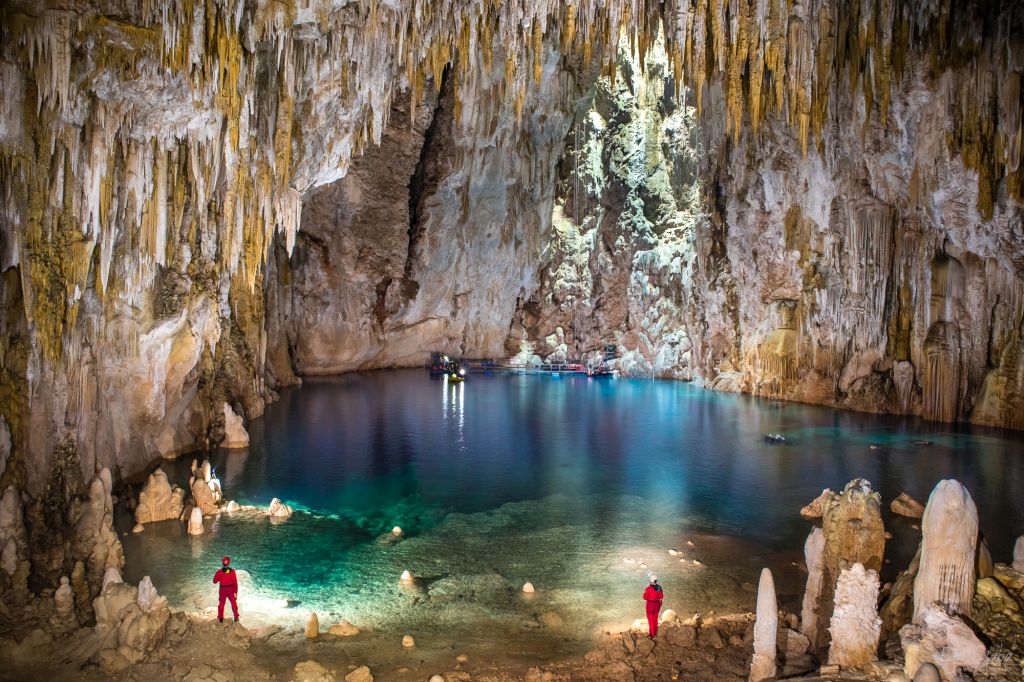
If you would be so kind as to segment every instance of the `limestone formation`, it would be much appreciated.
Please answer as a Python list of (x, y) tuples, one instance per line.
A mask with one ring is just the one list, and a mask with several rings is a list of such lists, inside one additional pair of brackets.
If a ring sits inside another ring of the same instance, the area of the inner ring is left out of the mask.
[(938, 669), (931, 663), (925, 663), (919, 667), (916, 673), (913, 677), (913, 682), (941, 682), (941, 677)]
[(527, 594), (531, 594), (535, 592), (535, 588), (531, 582), (526, 582), (522, 587), (522, 592)]
[(880, 610), (880, 616), (882, 620), (882, 635), (883, 639), (896, 632), (912, 620), (914, 609), (914, 584), (919, 570), (921, 551), (920, 544), (916, 553), (907, 569), (899, 573), (891, 589), (888, 597), (884, 602)]
[(100, 595), (92, 602), (96, 618), (96, 638), (90, 641), (98, 648), (96, 654), (104, 671), (108, 674), (119, 672), (129, 665), (139, 662), (163, 643), (167, 634), (171, 614), (165, 599), (156, 597), (156, 591), (147, 578), (143, 582), (147, 594), (140, 598), (139, 588), (122, 583), (115, 569), (110, 569)]
[(771, 571), (765, 567), (761, 573), (758, 589), (755, 626), (754, 631), (754, 650), (749, 677), (749, 682), (758, 682), (775, 677), (776, 671), (778, 612), (774, 583)]
[(927, 663), (933, 664), (939, 671), (944, 682), (953, 682), (956, 678), (957, 669), (962, 667), (969, 671), (975, 671), (985, 662), (986, 648), (967, 623), (955, 616), (948, 614), (944, 608), (937, 604), (929, 604), (920, 613), (914, 623), (904, 626), (899, 633), (905, 657), (905, 673), (914, 680), (920, 667)]
[(290, 518), (294, 512), (291, 507), (283, 503), (277, 498), (273, 498), (268, 509), (268, 514), (272, 520), (284, 520)]
[(902, 516), (910, 518), (921, 518), (924, 513), (924, 506), (905, 492), (901, 492), (899, 496), (892, 501), (890, 507), (893, 513)]
[(29, 561), (28, 556), (27, 535), (24, 523), (20, 497), (13, 486), (8, 486), (0, 499), (0, 564), (4, 572), (0, 576), (0, 597), (10, 596), (19, 601), (26, 599), (28, 594)]
[(860, 668), (877, 659), (876, 653), (879, 641), (882, 621), (878, 616), (877, 605), (880, 586), (878, 572), (871, 570), (866, 570), (862, 564), (856, 562), (851, 568), (842, 570), (835, 592), (835, 604), (830, 627), (831, 641), (828, 662), (846, 668)]
[(74, 595), (68, 576), (61, 576), (60, 584), (54, 594), (54, 614), (51, 620), (51, 624), (58, 632), (70, 630), (79, 627), (75, 612)]
[(195, 476), (191, 482), (190, 486), (192, 493), (192, 505), (200, 510), (203, 515), (211, 515), (217, 513), (219, 509), (215, 492), (211, 487), (211, 482), (204, 480), (203, 476)]
[(1016, 539), (1013, 554), (1013, 561), (1012, 566), (1016, 571), (1024, 572), (1024, 534)]
[(228, 403), (224, 403), (223, 407), (224, 423), (224, 437), (220, 444), (221, 447), (231, 449), (244, 448), (249, 446), (249, 436), (243, 424), (241, 416), (237, 415)]
[(951, 613), (961, 613), (970, 616), (975, 583), (975, 555), (978, 532), (978, 517), (976, 507), (968, 491), (956, 480), (943, 480), (938, 483), (930, 495), (922, 523), (922, 539), (920, 567), (914, 583), (914, 621), (918, 622), (927, 608), (936, 601), (941, 604)]
[(105, 573), (110, 568), (122, 568), (124, 564), (123, 548), (113, 526), (113, 505), (111, 497), (111, 480), (109, 470), (104, 469), (90, 484), (87, 499), (78, 509), (75, 524), (75, 540), (73, 550), (73, 557), (84, 561), (86, 569), (86, 576), (93, 594), (99, 594)]
[(348, 637), (357, 635), (360, 633), (360, 629), (344, 619), (331, 626), (328, 630), (329, 634), (340, 637)]
[(199, 507), (193, 507), (189, 518), (187, 530), (188, 534), (195, 536), (201, 535), (205, 532), (202, 511)]
[(305, 637), (309, 639), (316, 639), (319, 635), (319, 621), (316, 612), (311, 612), (310, 616), (305, 627)]
[(336, 677), (333, 672), (326, 668), (316, 661), (309, 660), (297, 663), (294, 667), (291, 682), (336, 682)]
[(817, 611), (823, 580), (823, 556), (825, 539), (821, 528), (814, 528), (809, 535), (805, 543), (804, 551), (805, 561), (808, 572), (808, 577), (802, 601), (801, 618), (801, 631), (810, 642), (812, 647), (816, 646), (817, 630)]
[(167, 598), (159, 595), (149, 576), (146, 576), (139, 582), (137, 602), (140, 608), (146, 612), (150, 612), (164, 609), (167, 605)]
[(159, 521), (180, 518), (183, 512), (184, 504), (184, 491), (177, 487), (172, 488), (165, 474), (161, 468), (157, 468), (150, 476), (146, 484), (139, 495), (138, 503), (135, 510), (135, 519), (137, 523), (142, 524)]
[(404, 635), (401, 641), (403, 648), (412, 648), (416, 646), (415, 640), (413, 636), (409, 635)]
[(801, 517), (810, 520), (822, 518), (825, 503), (834, 493), (830, 488), (824, 488), (818, 497), (813, 500), (801, 509), (800, 513)]
[(833, 494), (826, 499), (823, 510), (823, 524), (824, 548), (822, 554), (822, 588), (818, 599), (817, 618), (817, 636), (812, 638), (820, 652), (825, 650), (829, 642), (829, 627), (833, 610), (835, 590), (841, 571), (859, 562), (868, 570), (879, 572), (882, 567), (885, 540), (881, 512), (881, 503), (879, 494), (872, 491), (870, 482), (857, 478), (846, 485), (842, 494)]
[(358, 667), (345, 675), (345, 682), (373, 682), (373, 677), (368, 666), (363, 665)]

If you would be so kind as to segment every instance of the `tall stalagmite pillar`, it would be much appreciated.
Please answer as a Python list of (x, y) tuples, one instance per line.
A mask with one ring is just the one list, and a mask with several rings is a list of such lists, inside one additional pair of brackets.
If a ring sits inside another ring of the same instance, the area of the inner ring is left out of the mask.
[(978, 513), (970, 493), (956, 480), (948, 479), (939, 482), (930, 495), (922, 521), (922, 542), (920, 568), (914, 583), (914, 622), (919, 621), (925, 609), (934, 602), (942, 604), (949, 613), (961, 613), (969, 616), (975, 587), (975, 561), (978, 532)]

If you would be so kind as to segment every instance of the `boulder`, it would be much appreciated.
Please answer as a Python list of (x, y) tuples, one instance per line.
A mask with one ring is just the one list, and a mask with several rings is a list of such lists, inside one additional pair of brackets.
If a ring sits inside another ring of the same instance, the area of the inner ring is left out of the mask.
[(1024, 534), (1023, 536), (1018, 537), (1015, 543), (1013, 554), (1013, 561), (1012, 566), (1014, 570), (1024, 573)]
[(830, 488), (824, 488), (820, 495), (800, 510), (801, 517), (810, 520), (822, 518), (825, 500), (834, 494)]
[(870, 482), (863, 479), (855, 479), (846, 485), (841, 494), (832, 494), (825, 500), (822, 519), (823, 524), (824, 546), (822, 557), (823, 580), (818, 600), (816, 616), (817, 633), (815, 638), (811, 638), (822, 658), (829, 642), (829, 629), (834, 603), (834, 593), (841, 571), (859, 562), (865, 569), (879, 572), (882, 568), (885, 540), (885, 531), (881, 515), (881, 500), (879, 494), (872, 491)]
[(314, 661), (310, 660), (297, 663), (293, 670), (292, 682), (336, 682), (336, 677), (333, 672)]
[(914, 623), (906, 625), (898, 631), (905, 658), (905, 673), (914, 680), (920, 668), (927, 663), (932, 663), (938, 670), (943, 681), (952, 682), (956, 679), (957, 669), (962, 667), (970, 671), (976, 671), (985, 661), (986, 649), (969, 625), (954, 615), (950, 615), (941, 604), (929, 604), (922, 609)]
[(224, 436), (219, 447), (233, 449), (249, 447), (249, 435), (246, 430), (243, 423), (242, 417), (236, 414), (229, 404), (225, 402), (223, 406), (224, 422)]
[(305, 637), (309, 639), (316, 639), (319, 635), (319, 622), (317, 614), (312, 611), (305, 627)]
[(268, 509), (268, 514), (272, 519), (283, 520), (290, 518), (293, 513), (293, 509), (289, 506), (281, 502), (280, 498), (273, 498)]
[(363, 666), (358, 667), (350, 672), (345, 676), (345, 682), (373, 682), (373, 677), (368, 666), (363, 665)]
[(754, 631), (754, 651), (748, 681), (753, 682), (774, 678), (777, 672), (776, 661), (777, 650), (778, 610), (773, 577), (770, 569), (764, 568), (761, 573), (758, 590)]
[(135, 512), (135, 519), (138, 524), (143, 524), (159, 521), (180, 518), (183, 512), (184, 502), (184, 491), (177, 487), (172, 488), (168, 481), (166, 474), (158, 467), (151, 475), (140, 493)]
[(331, 626), (328, 630), (329, 634), (340, 637), (347, 637), (357, 635), (360, 633), (360, 629), (346, 620), (340, 620), (339, 622)]
[(879, 586), (879, 577), (876, 571), (865, 569), (862, 564), (857, 563), (841, 572), (835, 592), (835, 603), (830, 627), (831, 643), (828, 662), (846, 668), (860, 668), (876, 660), (882, 620), (878, 616), (877, 609)]
[(812, 646), (816, 646), (817, 630), (817, 607), (822, 587), (823, 577), (824, 534), (820, 528), (813, 528), (806, 541), (804, 550), (805, 560), (808, 571), (808, 577), (802, 602), (801, 617), (801, 631), (810, 642)]
[(922, 518), (924, 511), (924, 506), (904, 491), (900, 495), (891, 502), (890, 507), (892, 512), (898, 515), (910, 518)]
[(923, 517), (920, 567), (914, 583), (914, 622), (919, 621), (922, 613), (934, 602), (942, 604), (949, 613), (962, 613), (969, 616), (975, 584), (975, 556), (978, 533), (978, 516), (976, 507), (969, 493), (959, 482), (950, 479), (939, 482), (931, 494)]
[(192, 508), (188, 524), (187, 532), (191, 535), (201, 535), (204, 533), (203, 514), (201, 509), (197, 506)]

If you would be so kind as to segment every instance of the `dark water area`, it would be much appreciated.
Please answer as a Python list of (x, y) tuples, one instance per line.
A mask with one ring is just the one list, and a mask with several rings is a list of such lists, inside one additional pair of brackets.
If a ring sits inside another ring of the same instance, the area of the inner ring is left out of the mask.
[[(383, 627), (414, 624), (417, 619), (451, 618), (453, 627), (467, 616), (442, 610), (443, 595), (474, 593), (491, 619), (526, 617), (512, 595), (524, 579), (547, 585), (551, 609), (589, 627), (625, 615), (629, 610), (594, 603), (629, 598), (646, 571), (657, 571), (685, 592), (694, 608), (732, 592), (742, 604), (754, 599), (739, 587), (756, 581), (758, 566), (798, 558), (810, 526), (797, 512), (826, 487), (839, 489), (852, 478), (864, 477), (883, 495), (886, 525), (896, 536), (887, 546), (891, 574), (908, 562), (920, 537), (912, 523), (889, 514), (888, 502), (905, 490), (923, 503), (938, 480), (955, 477), (969, 489), (979, 509), (981, 527), (996, 561), (1009, 561), (1015, 537), (1024, 531), (1024, 441), (1018, 433), (835, 410), (708, 391), (682, 382), (561, 376), (474, 375), (462, 385), (450, 385), (416, 369), (352, 374), (288, 390), (250, 427), (251, 447), (243, 451), (221, 451), (211, 458), (228, 499), (264, 507), (277, 496), (299, 510), (291, 520), (281, 525), (221, 515), (202, 538), (188, 540), (178, 524), (157, 524), (126, 540), (130, 574), (148, 574), (175, 601), (207, 606), (204, 577), (222, 553), (236, 555), (268, 599), (300, 599)], [(413, 607), (392, 588), (404, 568), (430, 578), (431, 608)], [(173, 482), (186, 486), (190, 458), (163, 464)], [(375, 539), (399, 524), (410, 538), (392, 547)], [(801, 577), (793, 568), (791, 593), (798, 593)], [(783, 435), (785, 443), (766, 442), (768, 433)]]

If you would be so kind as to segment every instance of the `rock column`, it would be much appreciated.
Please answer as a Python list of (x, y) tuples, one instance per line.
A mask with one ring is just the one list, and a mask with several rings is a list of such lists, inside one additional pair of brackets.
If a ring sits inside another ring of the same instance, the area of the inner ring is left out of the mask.
[(748, 682), (758, 682), (762, 680), (774, 678), (776, 674), (776, 656), (778, 621), (778, 612), (775, 588), (771, 571), (765, 567), (761, 573), (758, 590), (754, 636), (754, 650)]
[(881, 620), (878, 616), (877, 607), (879, 588), (879, 577), (876, 571), (865, 569), (861, 563), (855, 563), (853, 567), (842, 571), (835, 592), (835, 604), (830, 626), (831, 642), (828, 660), (830, 664), (853, 668), (860, 668), (877, 659), (877, 650), (881, 628)]
[(919, 621), (925, 609), (934, 602), (938, 602), (951, 614), (961, 613), (969, 616), (975, 587), (975, 557), (978, 533), (978, 517), (976, 507), (968, 491), (956, 480), (944, 480), (939, 482), (929, 497), (922, 523), (922, 540), (920, 566), (914, 584), (914, 622)]
[(822, 530), (818, 528), (814, 528), (805, 542), (805, 560), (808, 571), (808, 578), (802, 603), (801, 618), (801, 631), (809, 640), (812, 648), (816, 647), (817, 629), (817, 604), (822, 589), (823, 573), (822, 563), (825, 539)]

